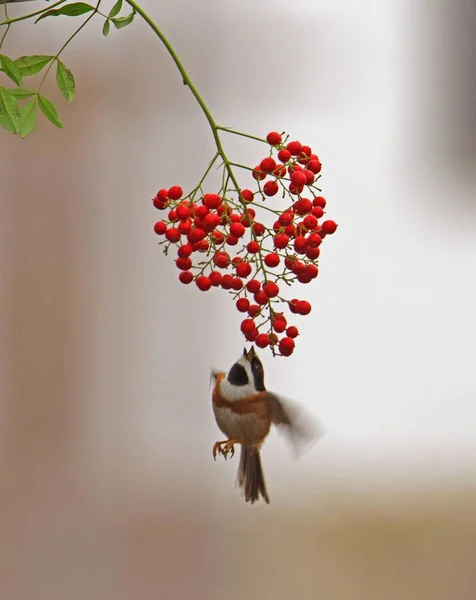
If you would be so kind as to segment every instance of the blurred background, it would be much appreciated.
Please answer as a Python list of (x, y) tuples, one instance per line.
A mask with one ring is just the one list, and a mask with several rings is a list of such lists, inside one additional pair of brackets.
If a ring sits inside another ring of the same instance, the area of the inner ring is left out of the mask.
[[(0, 137), (0, 470), (0, 597), (4, 600), (152, 600), (325, 599), (336, 600), (470, 600), (476, 591), (476, 387), (473, 374), (476, 349), (476, 101), (476, 4), (468, 0), (362, 0), (268, 0), (235, 2), (178, 0), (168, 3), (143, 0), (141, 4), (168, 36), (219, 123), (258, 135), (281, 129), (314, 148), (324, 166), (321, 182), (330, 217), (339, 223), (338, 233), (325, 243), (318, 280), (305, 291), (315, 309), (302, 323), (296, 351), (290, 359), (273, 359), (263, 352), (268, 387), (304, 403), (324, 426), (327, 435), (297, 462), (278, 435), (272, 433), (262, 454), (272, 504), (247, 506), (234, 486), (238, 460), (212, 462), (211, 447), (220, 436), (212, 414), (208, 385), (210, 366), (227, 369), (243, 350), (238, 313), (227, 295), (216, 290), (205, 294), (179, 284), (173, 260), (163, 256), (151, 228), (157, 216), (150, 200), (159, 188), (176, 184), (193, 188), (215, 150), (207, 123), (159, 41), (139, 17), (130, 27), (101, 36), (102, 18), (95, 18), (61, 56), (77, 78), (77, 97), (70, 106), (58, 95), (52, 74), (44, 93), (56, 102), (65, 130), (57, 130), (42, 118), (37, 131), (24, 141), (3, 132)], [(15, 24), (2, 51), (8, 55), (55, 54), (80, 21), (62, 17)], [(254, 165), (261, 147), (226, 138), (227, 152)], [(10, 5), (10, 17), (46, 6), (40, 1)]]

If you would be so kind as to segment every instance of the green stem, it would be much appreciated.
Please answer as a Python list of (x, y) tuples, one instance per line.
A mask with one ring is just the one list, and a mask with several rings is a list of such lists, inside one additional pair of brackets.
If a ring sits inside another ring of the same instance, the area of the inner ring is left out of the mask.
[(66, 0), (58, 0), (57, 2), (47, 7), (32, 13), (31, 13), (10, 19), (7, 17), (5, 21), (1, 22), (0, 21), (0, 25), (9, 25), (15, 22), (25, 20), (35, 16), (40, 15), (66, 2)]
[(220, 126), (217, 126), (217, 129), (231, 134), (240, 136), (255, 140), (267, 144), (267, 140), (266, 140), (262, 138), (245, 133), (236, 131), (231, 128), (224, 127)]
[[(238, 196), (239, 200), (241, 196), (240, 187), (233, 171), (232, 164), (228, 159), (225, 153), (219, 134), (219, 129), (225, 129), (217, 125), (209, 109), (191, 80), (183, 65), (175, 51), (166, 37), (147, 13), (133, 0), (125, 0), (144, 20), (151, 28), (159, 38), (167, 50), (178, 69), (182, 77), (184, 84), (188, 86), (203, 112), (210, 126), (217, 150), (223, 161), (226, 170)], [(247, 208), (246, 203), (242, 203), (245, 214), (250, 223), (252, 236), (256, 239), (252, 226), (252, 221)], [(266, 273), (264, 273), (264, 265), (261, 253), (258, 255), (263, 271), (266, 282)]]
[(81, 25), (68, 39), (53, 58), (53, 59), (48, 66), (41, 80), (37, 90), (38, 94), (47, 76), (53, 65), (66, 47), (74, 38), (87, 24), (96, 14), (100, 5), (103, 0), (99, 0), (93, 12), (89, 16)]

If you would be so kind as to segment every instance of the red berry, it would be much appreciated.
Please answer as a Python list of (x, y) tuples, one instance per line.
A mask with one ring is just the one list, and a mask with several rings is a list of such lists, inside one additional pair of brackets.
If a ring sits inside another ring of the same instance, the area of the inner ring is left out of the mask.
[(277, 182), (275, 181), (267, 181), (263, 187), (263, 191), (265, 195), (269, 197), (273, 196), (277, 194), (279, 190), (279, 186)]
[(247, 189), (243, 189), (245, 190), (241, 190), (241, 194), (242, 198), (245, 202), (252, 202), (254, 197), (254, 193), (251, 190)]
[(286, 332), (287, 336), (291, 338), (295, 338), (299, 335), (298, 328), (294, 326), (289, 326), (286, 330)]
[(300, 195), (303, 190), (304, 186), (297, 186), (292, 183), (290, 183), (289, 188), (288, 188), (290, 193), (294, 195)]
[(258, 304), (253, 304), (248, 308), (248, 312), (249, 316), (253, 318), (258, 314), (259, 314), (261, 310), (261, 306), (257, 305)]
[(301, 153), (302, 148), (302, 144), (298, 141), (290, 141), (286, 146), (286, 147), (291, 154), (296, 156)]
[(217, 194), (205, 194), (205, 195), (202, 201), (205, 206), (211, 209), (217, 209), (222, 203), (222, 197)]
[(264, 225), (260, 223), (254, 223), (252, 227), (253, 229), (254, 234), (257, 236), (261, 236), (265, 233), (265, 229), (266, 230)]
[(230, 257), (227, 253), (223, 252), (219, 252), (215, 255), (214, 260), (214, 262), (217, 267), (222, 268), (226, 268), (229, 266), (230, 262)]
[(168, 216), (169, 220), (173, 222), (179, 221), (178, 220), (178, 218), (176, 209), (173, 209), (169, 211)]
[(241, 262), (241, 263), (237, 265), (236, 270), (237, 275), (244, 278), (248, 277), (251, 273), (252, 269), (251, 265), (247, 262)]
[(318, 159), (314, 159), (307, 162), (307, 169), (314, 173), (314, 174), (318, 174), (321, 170), (322, 166), (319, 160)]
[(281, 143), (282, 139), (281, 135), (277, 132), (274, 131), (269, 133), (268, 134), (266, 138), (267, 142), (271, 145), (278, 145)]
[(302, 301), (298, 301), (296, 308), (298, 314), (305, 315), (309, 314), (311, 311), (311, 305), (308, 301), (300, 300)]
[(308, 146), (302, 146), (299, 155), (299, 162), (302, 164), (306, 164), (308, 161), (312, 153), (312, 149)]
[(294, 203), (293, 208), (296, 213), (303, 216), (311, 212), (312, 208), (312, 204), (310, 200), (303, 198)]
[(238, 244), (238, 238), (230, 234), (229, 234), (226, 239), (226, 243), (231, 246), (234, 246)]
[(202, 291), (206, 291), (210, 289), (211, 285), (212, 285), (209, 277), (202, 275), (196, 279), (196, 284), (198, 288)]
[(178, 224), (177, 228), (180, 233), (184, 235), (187, 235), (191, 230), (192, 226), (190, 220), (185, 220), (187, 221), (180, 221)]
[(264, 348), (268, 346), (269, 344), (269, 338), (268, 334), (262, 333), (256, 336), (255, 340), (254, 340), (256, 345), (260, 348)]
[(308, 246), (306, 250), (306, 257), (311, 260), (315, 260), (319, 257), (320, 253), (320, 249), (321, 248), (317, 247)]
[(284, 165), (280, 164), (279, 163), (273, 171), (273, 175), (279, 178), (284, 177), (285, 177), (286, 173), (286, 168)]
[(295, 236), (296, 234), (296, 229), (294, 225), (292, 223), (287, 226), (286, 226), (284, 231), (286, 235), (288, 235), (290, 238)]
[(179, 257), (176, 261), (176, 265), (180, 270), (187, 271), (191, 268), (192, 264), (192, 261), (189, 257), (185, 258), (181, 258)]
[(296, 260), (293, 265), (291, 270), (297, 275), (304, 272), (305, 269), (305, 265), (302, 261)]
[(271, 157), (266, 157), (261, 161), (260, 166), (260, 170), (265, 173), (270, 173), (275, 169), (276, 165), (276, 164), (275, 160)]
[(301, 273), (297, 274), (297, 279), (300, 283), (304, 284), (308, 284), (313, 278), (313, 277), (306, 269)]
[(284, 163), (288, 162), (291, 157), (291, 153), (289, 150), (285, 149), (281, 149), (278, 153), (278, 159), (283, 163)]
[(212, 231), (214, 229), (218, 226), (220, 222), (220, 218), (218, 214), (216, 213), (210, 213), (205, 216), (205, 217), (203, 221), (204, 225), (208, 231)]
[(311, 185), (314, 182), (315, 178), (315, 177), (312, 171), (308, 170), (304, 170), (304, 175), (305, 173), (307, 185)]
[(168, 205), (169, 201), (168, 196), (168, 191), (165, 189), (161, 189), (161, 191), (160, 189), (155, 197), (154, 196), (153, 203), (154, 207), (160, 210), (161, 210), (165, 209)]
[(258, 292), (261, 286), (260, 282), (255, 279), (251, 279), (246, 285), (246, 287), (249, 292), (254, 294), (254, 293)]
[(259, 305), (264, 305), (268, 303), (269, 301), (269, 297), (265, 294), (264, 290), (259, 290), (258, 292), (254, 294), (254, 298), (255, 302)]
[(256, 214), (254, 210), (250, 208), (247, 209), (248, 215), (245, 213), (242, 214), (240, 221), (246, 228), (250, 227), (250, 225), (252, 225), (255, 214)]
[(246, 298), (239, 298), (236, 302), (236, 306), (239, 312), (247, 312), (250, 306), (250, 301)]
[(247, 333), (251, 333), (252, 331), (256, 329), (256, 327), (254, 321), (250, 318), (248, 319), (244, 319), (241, 324), (240, 328), (242, 332), (246, 335)]
[(191, 244), (187, 243), (187, 244), (180, 246), (177, 251), (177, 255), (181, 258), (185, 258), (189, 257), (192, 253), (193, 249)]
[(225, 239), (225, 237), (223, 233), (219, 231), (215, 230), (212, 234), (213, 242), (214, 240), (215, 245), (220, 245), (224, 243)]
[(279, 217), (279, 222), (282, 226), (286, 226), (292, 223), (293, 219), (293, 214), (288, 212), (283, 212)]
[(210, 245), (208, 241), (204, 239), (193, 245), (193, 250), (196, 251), (205, 252), (209, 249)]
[(261, 171), (260, 167), (258, 164), (253, 170), (252, 175), (255, 180), (263, 180), (266, 176), (266, 174), (265, 173)]
[(330, 220), (326, 220), (328, 221), (324, 221), (321, 225), (322, 229), (325, 234), (332, 234), (337, 230), (337, 225), (334, 221)]
[(233, 276), (229, 274), (226, 274), (222, 276), (221, 285), (222, 288), (227, 290), (232, 288), (233, 280)]
[(187, 238), (189, 242), (193, 244), (196, 243), (200, 242), (202, 240), (206, 237), (206, 232), (202, 229), (195, 228), (197, 229), (193, 229), (187, 234)]
[(279, 249), (283, 249), (287, 246), (289, 242), (289, 238), (286, 234), (282, 233), (277, 235), (274, 238), (274, 246)]
[(255, 329), (245, 335), (245, 338), (250, 342), (254, 342), (258, 334), (258, 330), (255, 326)]
[(321, 207), (317, 206), (317, 208), (315, 205), (310, 213), (318, 219), (322, 217), (324, 213), (324, 211)]
[(297, 306), (299, 302), (299, 300), (297, 299), (292, 299), (289, 303), (289, 307), (291, 312), (295, 314), (298, 314)]
[(322, 240), (321, 235), (320, 237), (317, 233), (313, 233), (308, 236), (307, 240), (308, 246), (314, 247), (318, 247), (321, 244)]
[(312, 279), (316, 278), (318, 275), (318, 267), (314, 264), (310, 263), (312, 264), (307, 264), (305, 268), (305, 271), (310, 277)]
[(183, 221), (189, 218), (191, 213), (190, 207), (186, 204), (182, 204), (177, 207), (176, 212), (177, 216), (179, 220)]
[(189, 271), (182, 271), (179, 275), (179, 279), (181, 283), (186, 284), (188, 284), (192, 282), (193, 278), (193, 274)]
[(252, 254), (255, 254), (259, 252), (260, 248), (259, 244), (255, 240), (251, 241), (247, 244), (247, 251)]
[(264, 257), (264, 261), (267, 267), (276, 267), (280, 263), (280, 259), (277, 253), (269, 253)]
[(242, 223), (238, 222), (237, 222), (230, 224), (230, 234), (237, 238), (239, 238), (243, 236), (245, 232), (245, 228)]
[(303, 236), (299, 236), (295, 238), (294, 243), (294, 248), (296, 252), (301, 253), (305, 253), (307, 246), (307, 241)]
[(168, 191), (168, 197), (173, 200), (177, 200), (181, 198), (183, 193), (183, 191), (181, 187), (177, 186), (172, 186)]
[(326, 204), (326, 201), (324, 197), (320, 196), (313, 198), (313, 206), (318, 207), (325, 208)]
[(157, 221), (154, 226), (154, 230), (157, 235), (162, 235), (166, 233), (167, 229), (167, 224), (162, 221)]
[(212, 286), (216, 287), (220, 285), (222, 280), (222, 274), (217, 271), (213, 271), (209, 274), (209, 278), (211, 282)]
[(243, 287), (243, 281), (238, 277), (233, 277), (232, 280), (231, 286), (233, 290), (238, 291), (242, 289)]
[(291, 182), (296, 186), (302, 186), (306, 184), (307, 183), (307, 179), (305, 174), (301, 171), (294, 171), (291, 176)]
[(317, 227), (318, 221), (316, 217), (310, 214), (309, 214), (304, 218), (303, 222), (304, 226), (309, 230), (315, 229)]
[(204, 219), (209, 214), (210, 210), (207, 206), (203, 205), (199, 205), (201, 206), (197, 206), (194, 210), (194, 216), (196, 217), (195, 221), (198, 219), (200, 221)]
[(276, 320), (273, 324), (273, 328), (277, 333), (281, 333), (285, 331), (286, 327), (286, 322), (282, 320)]
[(175, 243), (179, 241), (181, 237), (180, 232), (175, 228), (168, 228), (165, 234), (167, 239), (167, 240), (173, 243)]
[(295, 343), (293, 339), (289, 337), (283, 337), (279, 342), (279, 350), (283, 356), (290, 356), (293, 352), (295, 345)]
[(272, 282), (268, 282), (263, 286), (263, 290), (265, 294), (268, 298), (272, 298), (276, 297), (279, 293), (279, 287), (276, 283)]
[(285, 261), (285, 265), (287, 269), (292, 270), (295, 260), (296, 262), (296, 257), (292, 256), (286, 256)]

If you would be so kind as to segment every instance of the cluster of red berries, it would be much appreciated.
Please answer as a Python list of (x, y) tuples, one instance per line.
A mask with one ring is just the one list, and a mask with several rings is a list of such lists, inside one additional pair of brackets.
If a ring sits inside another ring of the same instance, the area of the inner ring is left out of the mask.
[[(336, 222), (329, 220), (320, 221), (324, 215), (326, 201), (315, 184), (321, 170), (321, 163), (311, 149), (297, 141), (283, 142), (282, 134), (270, 132), (265, 139), (271, 148), (269, 154), (251, 171), (259, 189), (254, 192), (249, 189), (222, 189), (217, 193), (203, 193), (200, 185), (184, 199), (182, 188), (178, 186), (159, 190), (152, 203), (158, 210), (168, 210), (167, 218), (157, 221), (154, 227), (156, 234), (164, 236), (165, 254), (171, 245), (177, 245), (176, 266), (180, 270), (179, 279), (184, 285), (194, 282), (200, 290), (206, 291), (216, 286), (229, 291), (235, 296), (237, 310), (248, 315), (241, 323), (241, 330), (247, 340), (262, 348), (270, 346), (273, 352), (286, 356), (292, 354), (299, 331), (294, 325), (288, 325), (286, 318), (278, 307), (285, 305), (292, 314), (306, 315), (311, 312), (311, 304), (305, 300), (282, 298), (281, 288), (296, 281), (306, 285), (318, 276), (317, 261), (323, 239), (337, 230)], [(264, 202), (279, 193), (292, 202), (283, 209), (270, 207)], [(270, 227), (256, 219), (256, 208), (275, 214), (276, 221)], [(194, 262), (194, 258), (201, 255), (205, 259)], [(231, 248), (237, 249), (232, 257)], [(226, 163), (224, 169), (231, 168)]]

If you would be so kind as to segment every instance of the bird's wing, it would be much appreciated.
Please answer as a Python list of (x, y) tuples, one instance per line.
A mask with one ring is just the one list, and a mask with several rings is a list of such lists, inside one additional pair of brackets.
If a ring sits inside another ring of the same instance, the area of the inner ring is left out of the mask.
[(323, 436), (324, 431), (320, 423), (299, 405), (295, 402), (271, 392), (266, 392), (267, 399), (270, 407), (271, 417), (272, 423), (276, 425), (280, 431), (286, 435), (290, 440), (298, 453), (306, 446), (316, 441)]

